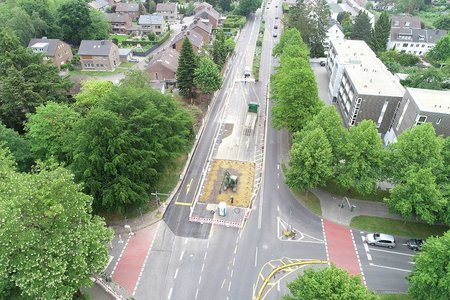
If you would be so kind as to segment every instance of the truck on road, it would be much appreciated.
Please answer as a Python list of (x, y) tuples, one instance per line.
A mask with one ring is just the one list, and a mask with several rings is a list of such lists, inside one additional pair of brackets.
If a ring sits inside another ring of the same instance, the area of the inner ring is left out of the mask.
[(251, 102), (248, 104), (248, 108), (245, 120), (243, 134), (247, 136), (251, 136), (256, 124), (258, 115), (258, 110), (259, 104), (255, 102)]

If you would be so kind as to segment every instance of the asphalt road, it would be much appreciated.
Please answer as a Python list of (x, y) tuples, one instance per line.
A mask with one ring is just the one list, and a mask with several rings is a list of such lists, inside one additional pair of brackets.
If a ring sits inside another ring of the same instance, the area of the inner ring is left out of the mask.
[[(211, 113), (179, 193), (169, 207), (161, 223), (140, 278), (140, 282), (135, 295), (135, 299), (252, 299), (261, 286), (261, 279), (267, 275), (267, 268), (298, 259), (312, 259), (327, 260), (327, 251), (321, 218), (311, 213), (296, 200), (284, 183), (281, 170), (286, 161), (288, 134), (284, 131), (273, 129), (269, 117), (265, 136), (265, 160), (263, 182), (249, 218), (243, 229), (197, 224), (188, 221), (190, 206), (199, 188), (201, 175), (204, 170), (215, 140), (227, 101), (237, 91), (245, 91), (240, 78), (245, 67), (250, 65), (255, 47), (257, 26), (263, 13), (266, 27), (262, 51), (260, 79), (258, 83), (251, 83), (256, 99), (266, 100), (269, 77), (277, 63), (271, 55), (271, 51), (278, 38), (273, 38), (275, 15), (281, 15), (281, 1), (272, 1), (269, 9), (264, 8), (251, 16), (242, 31), (236, 47), (236, 53), (225, 76), (223, 87), (218, 93), (216, 104), (211, 107)], [(394, 250), (366, 246), (361, 237), (364, 233), (353, 231), (355, 246), (369, 288), (379, 291), (406, 291), (406, 282), (404, 278), (412, 267), (411, 260), (413, 253), (401, 244), (405, 241), (398, 239), (399, 244)], [(288, 292), (286, 282), (294, 279), (300, 273), (297, 269), (291, 268), (275, 277), (264, 291), (265, 299), (279, 299)], [(281, 233), (286, 226), (292, 226), (301, 238), (294, 240), (284, 240)], [(327, 84), (324, 77), (318, 84), (323, 85)], [(269, 99), (267, 103), (269, 112), (271, 104)], [(320, 268), (324, 265), (315, 265), (314, 268)]]

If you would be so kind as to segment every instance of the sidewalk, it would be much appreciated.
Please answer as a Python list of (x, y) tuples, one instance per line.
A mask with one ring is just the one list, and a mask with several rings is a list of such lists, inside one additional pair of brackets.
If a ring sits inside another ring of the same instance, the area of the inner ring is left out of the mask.
[(342, 197), (330, 194), (320, 189), (313, 189), (312, 192), (319, 198), (322, 211), (322, 217), (332, 222), (347, 226), (349, 226), (352, 218), (356, 216), (363, 215), (394, 219), (402, 220), (401, 216), (389, 213), (387, 206), (381, 202), (367, 201), (349, 198), (350, 205), (355, 205), (356, 207), (352, 213), (346, 201), (344, 203), (344, 207), (340, 208), (339, 206), (343, 201)]

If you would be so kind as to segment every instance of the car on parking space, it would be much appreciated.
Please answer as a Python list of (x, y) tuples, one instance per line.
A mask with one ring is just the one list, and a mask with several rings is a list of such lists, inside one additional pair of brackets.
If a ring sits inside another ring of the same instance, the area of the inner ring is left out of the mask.
[(273, 35), (274, 39), (275, 38), (278, 36), (277, 32), (274, 32)]
[(138, 62), (140, 61), (136, 58), (132, 57), (133, 58), (129, 58), (128, 61), (131, 62)]
[(326, 65), (325, 61), (320, 61), (320, 66), (322, 66), (322, 67)]
[(275, 19), (279, 19), (279, 17), (277, 16), (275, 16)]
[(395, 246), (395, 240), (393, 236), (387, 234), (379, 233), (370, 233), (366, 235), (366, 239), (367, 244), (372, 245), (390, 248), (394, 248)]
[(420, 251), (422, 247), (423, 241), (424, 240), (418, 239), (411, 239), (407, 241), (406, 244), (409, 249), (416, 251)]

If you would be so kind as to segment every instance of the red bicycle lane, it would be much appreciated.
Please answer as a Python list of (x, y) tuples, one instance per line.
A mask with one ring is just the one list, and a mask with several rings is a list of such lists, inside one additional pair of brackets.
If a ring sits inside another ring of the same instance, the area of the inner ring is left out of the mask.
[(136, 232), (129, 240), (118, 261), (112, 276), (113, 280), (128, 291), (133, 296), (140, 279), (141, 272), (147, 260), (147, 257), (150, 252), (159, 224), (159, 223), (153, 225)]
[(324, 231), (328, 252), (329, 260), (337, 266), (346, 270), (350, 275), (362, 275), (363, 282), (365, 283), (364, 275), (362, 271), (356, 250), (351, 231), (349, 228), (336, 224), (324, 219), (323, 222)]

